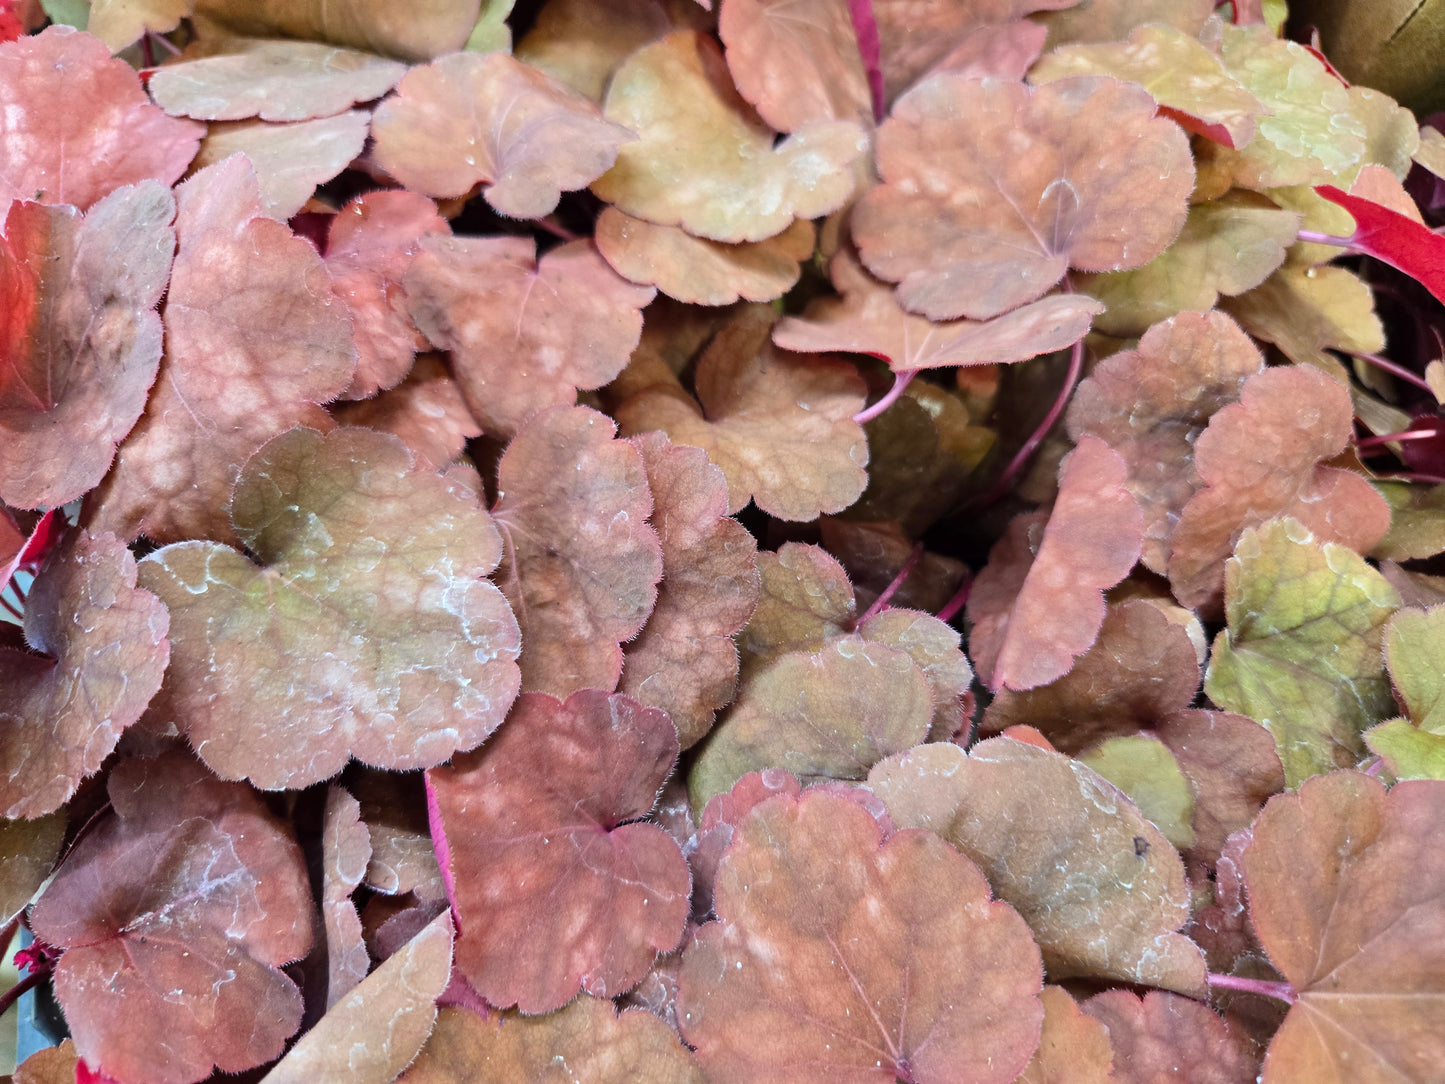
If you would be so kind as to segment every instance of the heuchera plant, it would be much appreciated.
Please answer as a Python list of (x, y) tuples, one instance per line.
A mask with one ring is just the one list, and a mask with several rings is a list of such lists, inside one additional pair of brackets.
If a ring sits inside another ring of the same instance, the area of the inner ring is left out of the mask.
[(1362, 1082), (1440, 1079), (1445, 1038), (1445, 135), (1284, 35), (1285, 5), (1151, 0), (445, 0), (435, 3), (206, 0), (0, 0), (0, 944), (33, 934), (2, 1008), (42, 986), (57, 998), (70, 1037), (17, 1067), (19, 1084), (540, 1080), (604, 1082)]

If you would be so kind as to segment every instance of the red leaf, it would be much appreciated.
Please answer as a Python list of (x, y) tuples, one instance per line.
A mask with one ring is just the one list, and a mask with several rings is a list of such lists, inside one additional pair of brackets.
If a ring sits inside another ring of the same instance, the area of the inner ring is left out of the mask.
[(1445, 237), (1404, 215), (1384, 206), (1348, 193), (1332, 185), (1315, 186), (1315, 191), (1327, 199), (1345, 208), (1355, 218), (1357, 227), (1350, 239), (1353, 248), (1366, 253), (1394, 267), (1418, 281), (1438, 299), (1445, 303)]

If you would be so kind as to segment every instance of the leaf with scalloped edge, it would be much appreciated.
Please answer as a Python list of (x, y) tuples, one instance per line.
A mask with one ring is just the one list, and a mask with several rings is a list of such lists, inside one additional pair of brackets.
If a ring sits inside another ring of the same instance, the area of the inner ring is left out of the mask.
[(807, 123), (775, 147), (774, 133), (740, 97), (727, 70), (721, 47), (703, 33), (681, 30), (636, 51), (612, 77), (603, 111), (608, 119), (635, 131), (639, 139), (620, 148), (615, 166), (591, 186), (593, 193), (630, 215), (663, 225), (676, 225), (697, 236), (729, 243), (763, 240), (782, 231), (798, 218), (816, 218), (838, 209), (853, 192), (854, 174), (846, 167), (868, 147), (867, 135), (857, 122), (838, 120)]
[(1104, 304), (1082, 294), (1052, 294), (991, 320), (975, 321), (964, 319), (936, 322), (907, 311), (899, 304), (894, 289), (869, 275), (846, 247), (834, 256), (828, 268), (834, 285), (844, 296), (811, 301), (803, 316), (786, 316), (774, 327), (773, 342), (786, 350), (805, 352), (841, 351), (868, 354), (886, 361), (897, 372), (927, 368), (1011, 362), (1065, 349), (1088, 333), (1091, 319), (1103, 311)]
[(114, 749), (124, 729), (137, 721), (160, 686), (171, 648), (167, 640), (169, 620), (159, 598), (138, 586), (136, 562), (124, 545), (109, 534), (75, 531), (51, 552), (37, 573), (24, 604), (24, 642), (0, 648), (0, 816), (35, 818), (63, 807), (85, 776), (95, 773)]
[(500, 724), (518, 689), (518, 625), (499, 590), (486, 580), (502, 556), (497, 532), (471, 492), (432, 473), (416, 470), (398, 439), (365, 429), (340, 428), (327, 435), (299, 428), (273, 439), (246, 463), (231, 500), (231, 521), (251, 556), (212, 542), (181, 543), (156, 551), (142, 562), (142, 579), (171, 609), (173, 648), (167, 682), (153, 711), (176, 722), (209, 767), (226, 778), (246, 778), (261, 788), (299, 788), (329, 777), (354, 757), (370, 765), (401, 769), (427, 768), (480, 743)]
[(457, 964), (470, 983), (492, 1004), (537, 1014), (559, 1008), (582, 990), (602, 998), (619, 994), (639, 982), (658, 954), (678, 947), (689, 911), (690, 874), (677, 844), (655, 825), (636, 822), (650, 811), (679, 751), (676, 731), (663, 711), (642, 707), (628, 697), (586, 689), (562, 701), (540, 694), (524, 694), (496, 737), (478, 752), (462, 756), (428, 774), (434, 838), (444, 832), (452, 905), (458, 920)]
[(1252, 925), (1266, 951), (1297, 995), (1267, 1054), (1262, 1079), (1267, 1084), (1306, 1080), (1334, 1084), (1432, 1079), (1445, 1058), (1445, 870), (1437, 845), (1445, 829), (1445, 784), (1434, 781), (1401, 782), (1387, 792), (1381, 783), (1356, 772), (1338, 772), (1305, 781), (1297, 793), (1273, 797), (1256, 823), (1243, 862)]
[(577, 389), (598, 389), (621, 373), (639, 340), (643, 319), (641, 311), (655, 296), (653, 288), (631, 284), (613, 271), (589, 240), (572, 241), (538, 257), (534, 239), (491, 235), (487, 237), (426, 237), (403, 280), (412, 319), (433, 344), (452, 353), (452, 369), (473, 414), (489, 434), (504, 438), (514, 436), (529, 417), (549, 407), (575, 403)]
[(492, 511), (507, 543), (506, 560), (498, 578), (516, 613), (527, 646), (521, 660), (524, 690), (565, 696), (584, 688), (615, 689), (623, 667), (622, 642), (637, 636), (654, 607), (664, 563), (657, 531), (646, 522), (654, 509), (643, 458), (634, 445), (615, 438), (612, 420), (586, 407), (557, 407), (535, 416), (509, 445), (497, 468), (498, 497)]
[(945, 73), (928, 78), (899, 100), (878, 133), (878, 168), (884, 181), (857, 201), (850, 222), (864, 264), (877, 276), (897, 283), (901, 305), (936, 320), (994, 317), (1047, 294), (1071, 266), (1084, 271), (1116, 271), (1141, 266), (1166, 249), (1183, 227), (1194, 174), (1186, 136), (1174, 123), (1155, 117), (1155, 101), (1138, 86), (1103, 77), (1077, 77), (1035, 88), (1016, 83), (973, 80)]
[(1062, 986), (1045, 985), (1040, 996), (1045, 1009), (1040, 1045), (1016, 1084), (1110, 1084), (1116, 1079), (1111, 1072), (1112, 1056), (1109, 1031), (1103, 1024), (1087, 1015)]
[(1338, 543), (1320, 542), (1296, 520), (1278, 519), (1244, 532), (1225, 568), (1225, 614), (1228, 625), (1215, 639), (1204, 690), (1219, 707), (1253, 718), (1273, 733), (1290, 787), (1313, 775), (1354, 765), (1363, 751), (1359, 733), (1388, 715), (1393, 707), (1381, 649), (1384, 624), (1399, 606), (1399, 595), (1361, 557)]
[(510, 1012), (494, 1014), (488, 1019), (461, 1008), (444, 1008), (439, 1015), (436, 1029), (415, 1063), (398, 1080), (398, 1084), (474, 1084), (477, 1080), (548, 1081), (564, 1066), (569, 1079), (595, 1084), (636, 1084), (653, 1081), (675, 1084), (701, 1084), (701, 1076), (690, 1054), (670, 1028), (651, 1013), (632, 1009), (621, 1013), (608, 1001), (583, 994), (556, 1012), (533, 1016)]
[(1052, 979), (1082, 976), (1159, 986), (1198, 997), (1205, 989), (1205, 960), (1196, 945), (1177, 931), (1189, 917), (1190, 893), (1182, 862), (1172, 846), (1122, 793), (1086, 766), (1061, 754), (1001, 736), (981, 743), (967, 753), (952, 743), (927, 744), (878, 764), (870, 773), (868, 786), (883, 799), (896, 825), (936, 831), (982, 867), (999, 898), (1012, 904), (1030, 925)]
[(684, 955), (678, 995), (678, 1023), (709, 1080), (787, 1079), (801, 1082), (913, 1080), (921, 1084), (961, 1080), (1004, 1083), (1015, 1080), (1037, 1045), (1041, 1020), (1041, 969), (1027, 928), (1010, 906), (990, 898), (989, 884), (974, 865), (931, 833), (905, 830), (890, 835), (856, 802), (826, 793), (805, 792), (799, 797), (771, 797), (742, 820), (718, 871), (715, 899), (719, 921), (702, 927)]
[(1122, 580), (1138, 560), (1142, 541), (1142, 513), (1126, 485), (1128, 464), (1099, 438), (1085, 434), (1059, 467), (1059, 493), (1051, 513), (1016, 516), (974, 582), (966, 609), (973, 626), (968, 647), (981, 678), (992, 688), (1029, 689), (1061, 678), (1096, 640), (1106, 615), (1102, 592)]
[(778, 350), (768, 340), (776, 314), (763, 306), (744, 310), (712, 340), (695, 368), (696, 402), (675, 379), (645, 387), (628, 397), (614, 412), (626, 436), (661, 428), (674, 443), (701, 446), (728, 479), (728, 512), (738, 512), (751, 498), (761, 510), (781, 519), (806, 522), (852, 505), (867, 484), (867, 447), (862, 427), (852, 419), (865, 403), (864, 383), (853, 366), (839, 359), (807, 357)]
[(1385, 335), (1370, 288), (1358, 275), (1346, 268), (1334, 266), (1311, 267), (1287, 263), (1257, 287), (1238, 296), (1220, 300), (1220, 306), (1254, 337), (1276, 345), (1293, 362), (1328, 366), (1333, 360), (1326, 350), (1341, 350), (1350, 354), (1379, 353), (1385, 348)]
[(369, 428), (395, 435), (405, 444), (419, 468), (441, 471), (461, 455), (468, 439), (481, 435), (482, 430), (468, 409), (460, 389), (437, 353), (426, 353), (418, 356), (407, 375), (399, 384), (367, 399), (332, 404), (330, 414), (340, 424)]
[(1114, 1080), (1119, 1084), (1148, 1084), (1169, 1078), (1197, 1080), (1211, 1084), (1254, 1084), (1260, 1060), (1248, 1037), (1201, 1003), (1164, 991), (1148, 991), (1142, 998), (1127, 990), (1117, 989), (1095, 994), (1080, 1005), (1083, 1012), (1106, 1026), (1114, 1057)]
[(59, 25), (0, 45), (0, 99), (6, 103), (0, 114), (0, 207), (18, 199), (71, 204), (84, 210), (115, 189), (153, 179), (170, 186), (182, 176), (195, 153), (205, 126), (193, 121), (171, 118), (150, 102), (134, 69), (90, 35)]
[(113, 461), (116, 447), (140, 417), (162, 358), (162, 327), (156, 309), (168, 280), (175, 235), (170, 223), (176, 207), (168, 189), (152, 180), (115, 190), (97, 201), (83, 217), (74, 207), (11, 202), (0, 243), (0, 354), (5, 360), (0, 376), (0, 436), (6, 448), (0, 463), (0, 500), (15, 508), (59, 507), (75, 499), (99, 483)]
[(1174, 594), (1182, 604), (1192, 608), (1216, 604), (1224, 579), (1224, 564), (1242, 531), (1278, 516), (1294, 517), (1323, 540), (1367, 553), (1384, 535), (1389, 525), (1389, 506), (1361, 474), (1320, 464), (1344, 450), (1352, 435), (1353, 408), (1347, 390), (1333, 378), (1308, 366), (1267, 369), (1244, 380), (1239, 401), (1216, 411), (1194, 445), (1194, 468), (1203, 485), (1184, 505), (1172, 535), (1168, 572)]
[(240, 1072), (275, 1058), (303, 1018), (301, 991), (279, 968), (305, 954), (312, 940), (310, 889), (303, 856), (288, 828), (249, 787), (217, 780), (185, 753), (170, 752), (154, 760), (130, 759), (119, 763), (107, 782), (112, 807), (73, 848), (29, 916), (34, 935), (62, 951), (54, 976), (56, 994), (81, 1058), (123, 1084), (189, 1084), (209, 1077), (213, 1065), (228, 1073)]
[(164, 308), (165, 356), (145, 414), (120, 447), (118, 462), (97, 492), (98, 504), (89, 524), (130, 539), (143, 532), (157, 543), (203, 537), (229, 541), (235, 538), (224, 508), (244, 460), (270, 438), (298, 424), (327, 425), (328, 418), (317, 403), (330, 399), (350, 382), (355, 358), (349, 320), (316, 251), (282, 224), (261, 216), (252, 167), (239, 155), (196, 174), (177, 188), (177, 254)]
[(1445, 686), (1441, 679), (1445, 664), (1441, 659), (1445, 645), (1445, 607), (1427, 609), (1410, 608), (1398, 610), (1385, 629), (1383, 648), (1391, 680), (1407, 717), (1391, 719), (1370, 729), (1364, 736), (1368, 747), (1383, 759), (1387, 768), (1398, 779), (1445, 779), (1445, 699)]
[(376, 162), (408, 189), (433, 197), (460, 197), (480, 182), (486, 202), (504, 216), (529, 219), (551, 214), (563, 192), (584, 188), (609, 170), (632, 135), (629, 129), (603, 118), (596, 104), (540, 71), (501, 51), (485, 54), (457, 53), (413, 69), (399, 82), (395, 96), (378, 105), (372, 125)]

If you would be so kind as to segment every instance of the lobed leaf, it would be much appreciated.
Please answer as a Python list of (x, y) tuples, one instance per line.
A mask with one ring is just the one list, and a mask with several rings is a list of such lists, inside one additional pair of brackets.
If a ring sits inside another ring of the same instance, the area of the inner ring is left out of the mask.
[(905, 830), (887, 837), (871, 815), (854, 802), (825, 793), (806, 792), (799, 797), (772, 797), (743, 820), (719, 870), (715, 900), (720, 921), (703, 927), (683, 958), (677, 1011), (681, 1029), (709, 1080), (789, 1079), (799, 1081), (890, 1081), (901, 1075), (923, 1084), (955, 1080), (1014, 1081), (1039, 1041), (1041, 972), (1027, 928), (1010, 906), (990, 899), (989, 886), (975, 866), (930, 833)]
[(940, 74), (921, 83), (898, 102), (878, 133), (878, 167), (884, 182), (861, 197), (852, 216), (852, 230), (864, 264), (878, 277), (899, 283), (898, 298), (904, 307), (937, 320), (991, 318), (1044, 296), (1072, 266), (1085, 271), (1115, 271), (1141, 266), (1159, 254), (1181, 231), (1194, 175), (1186, 138), (1176, 125), (1154, 117), (1154, 101), (1138, 86), (1100, 77), (1072, 78), (1038, 87)]
[(539, 694), (524, 694), (499, 734), (485, 748), (428, 774), (437, 825), (444, 831), (454, 911), (458, 921), (457, 964), (470, 983), (492, 1004), (537, 1014), (559, 1008), (582, 990), (602, 998), (619, 993), (639, 982), (657, 954), (677, 947), (687, 918), (690, 876), (678, 846), (654, 824), (630, 823), (647, 815), (679, 752), (676, 731), (663, 712), (641, 706), (629, 698), (587, 689), (561, 701)]
[(213, 1066), (234, 1074), (275, 1058), (302, 1020), (301, 993), (279, 967), (305, 954), (311, 942), (310, 895), (304, 860), (288, 829), (248, 787), (216, 780), (184, 753), (172, 752), (153, 760), (126, 759), (111, 772), (108, 787), (112, 808), (73, 849), (31, 912), (29, 924), (37, 937), (63, 951), (54, 974), (55, 990), (81, 1059), (123, 1084), (186, 1084), (210, 1077)]
[(459, 387), (437, 354), (427, 353), (417, 358), (406, 377), (400, 384), (369, 399), (333, 405), (329, 411), (339, 424), (363, 427), (392, 434), (401, 440), (420, 469), (441, 471), (461, 455), (468, 439), (481, 435), (481, 429), (467, 408)]
[(518, 626), (499, 590), (484, 579), (501, 557), (501, 540), (471, 493), (433, 474), (417, 471), (396, 439), (364, 429), (338, 429), (328, 435), (298, 428), (272, 440), (247, 462), (233, 496), (230, 514), (237, 534), (257, 560), (215, 542), (182, 543), (159, 550), (143, 562), (143, 581), (165, 600), (171, 611), (175, 647), (161, 703), (214, 772), (271, 789), (304, 787), (333, 775), (352, 757), (374, 766), (406, 769), (432, 766), (484, 740), (500, 723), (518, 690)]
[(1286, 263), (1261, 285), (1237, 297), (1221, 301), (1221, 306), (1254, 337), (1274, 344), (1293, 362), (1328, 367), (1332, 359), (1324, 351), (1337, 349), (1350, 353), (1379, 353), (1386, 343), (1381, 319), (1375, 314), (1373, 295), (1367, 284), (1348, 269), (1334, 266), (1312, 267)]
[(1039, 996), (1045, 1008), (1040, 1045), (1016, 1084), (1108, 1084), (1116, 1079), (1112, 1072), (1111, 1034), (1105, 1026), (1085, 1013), (1062, 987), (1046, 984)]
[(1247, 1038), (1203, 1004), (1166, 991), (1149, 991), (1142, 998), (1126, 990), (1114, 989), (1095, 994), (1083, 1003), (1082, 1011), (1105, 1025), (1114, 1054), (1114, 1079), (1121, 1084), (1142, 1084), (1187, 1074), (1187, 1079), (1205, 1084), (1252, 1084), (1256, 1079), (1260, 1061)]

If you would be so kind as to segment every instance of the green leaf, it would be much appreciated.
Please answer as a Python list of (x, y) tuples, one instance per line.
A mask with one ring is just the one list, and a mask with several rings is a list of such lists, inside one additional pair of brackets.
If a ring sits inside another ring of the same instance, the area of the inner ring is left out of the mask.
[(1399, 779), (1445, 779), (1445, 606), (1427, 610), (1414, 608), (1400, 610), (1385, 629), (1384, 650), (1391, 678), (1409, 717), (1392, 719), (1371, 729), (1365, 736), (1369, 749), (1383, 758), (1389, 771)]
[(1123, 791), (1176, 848), (1182, 850), (1194, 845), (1195, 839), (1192, 823), (1195, 800), (1193, 792), (1172, 751), (1161, 741), (1151, 736), (1135, 735), (1109, 739), (1077, 758)]
[(1386, 580), (1357, 554), (1338, 544), (1318, 542), (1297, 520), (1278, 519), (1244, 533), (1226, 567), (1225, 609), (1228, 628), (1217, 636), (1204, 689), (1219, 707), (1255, 718), (1274, 735), (1289, 787), (1313, 775), (1354, 764), (1363, 752), (1360, 732), (1394, 711), (1381, 648), (1384, 623), (1400, 605), (1400, 598)]
[(1381, 757), (1389, 771), (1398, 779), (1424, 779), (1445, 780), (1445, 735), (1434, 733), (1415, 727), (1402, 717), (1378, 725), (1366, 733), (1365, 739), (1370, 750)]

